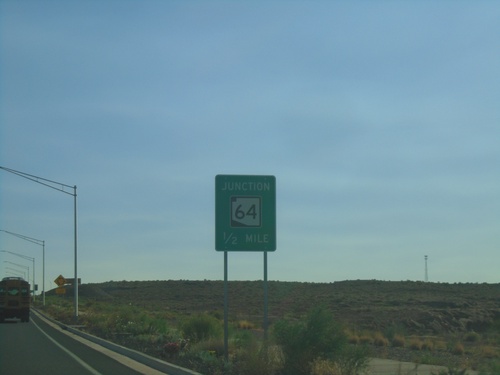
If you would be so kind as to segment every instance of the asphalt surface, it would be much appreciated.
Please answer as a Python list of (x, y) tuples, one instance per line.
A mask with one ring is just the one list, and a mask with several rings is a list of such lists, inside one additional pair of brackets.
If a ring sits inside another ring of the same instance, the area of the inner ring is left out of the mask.
[(134, 370), (134, 363), (129, 362), (128, 358), (116, 356), (111, 357), (98, 346), (94, 347), (83, 343), (81, 338), (77, 339), (71, 334), (54, 325), (47, 322), (32, 314), (30, 323), (22, 323), (17, 320), (8, 320), (0, 326), (0, 374), (11, 375), (94, 375), (116, 374), (125, 375), (154, 374), (165, 374), (155, 370), (146, 368), (139, 364)]

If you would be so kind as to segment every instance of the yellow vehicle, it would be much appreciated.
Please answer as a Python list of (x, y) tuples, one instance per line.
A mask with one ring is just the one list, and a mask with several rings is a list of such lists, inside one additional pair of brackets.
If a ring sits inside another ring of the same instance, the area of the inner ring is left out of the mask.
[(21, 322), (29, 322), (30, 310), (30, 284), (22, 278), (18, 277), (4, 277), (0, 283), (0, 323), (9, 318), (17, 318), (21, 319)]

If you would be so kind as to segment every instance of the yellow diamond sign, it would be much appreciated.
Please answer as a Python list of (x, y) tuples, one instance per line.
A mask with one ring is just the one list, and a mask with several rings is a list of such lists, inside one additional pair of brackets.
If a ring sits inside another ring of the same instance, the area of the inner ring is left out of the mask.
[(66, 284), (66, 279), (61, 275), (59, 275), (54, 281), (58, 286), (62, 286)]

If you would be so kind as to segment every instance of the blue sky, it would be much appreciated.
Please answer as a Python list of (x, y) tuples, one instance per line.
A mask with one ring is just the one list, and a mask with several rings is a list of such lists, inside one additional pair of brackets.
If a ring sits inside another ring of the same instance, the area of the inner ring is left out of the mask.
[[(1, 1), (0, 6), (0, 165), (78, 188), (78, 272), (84, 283), (112, 280), (223, 279), (223, 253), (215, 251), (215, 175), (220, 174), (276, 175), (277, 192), (277, 251), (269, 254), (269, 280), (327, 282), (349, 279), (424, 280), (424, 255), (428, 255), (429, 280), (444, 282), (499, 282), (500, 256), (500, 3), (493, 1), (238, 1)], [(0, 229), (46, 241), (46, 289), (52, 288), (57, 275), (73, 276), (73, 198), (0, 169)], [(262, 253), (229, 253), (229, 280), (263, 279)], [(41, 285), (41, 247), (0, 231), (0, 249), (36, 257), (37, 281)], [(0, 275), (8, 274), (6, 262), (27, 262), (3, 251), (0, 255)]]

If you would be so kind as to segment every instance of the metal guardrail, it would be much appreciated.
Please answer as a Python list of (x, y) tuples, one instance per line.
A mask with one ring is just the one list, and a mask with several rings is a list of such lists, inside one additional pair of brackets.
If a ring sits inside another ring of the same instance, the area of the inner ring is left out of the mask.
[(158, 359), (132, 349), (127, 348), (100, 338), (82, 331), (76, 328), (83, 328), (83, 326), (73, 326), (62, 323), (51, 318), (34, 308), (30, 310), (38, 316), (47, 320), (72, 333), (112, 351), (125, 356), (145, 365), (169, 375), (202, 375), (202, 374)]

